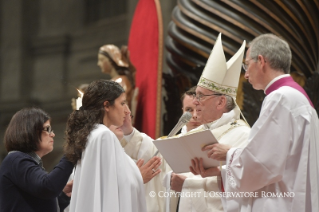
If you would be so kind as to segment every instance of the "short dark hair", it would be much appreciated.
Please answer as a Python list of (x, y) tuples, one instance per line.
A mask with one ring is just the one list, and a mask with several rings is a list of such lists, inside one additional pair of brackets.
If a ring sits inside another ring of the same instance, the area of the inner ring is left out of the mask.
[(196, 90), (197, 86), (194, 86), (192, 87), (184, 93), (183, 94), (181, 97), (181, 101), (183, 105), (183, 101), (186, 95), (191, 96), (195, 95), (196, 94)]
[(5, 147), (8, 152), (14, 150), (24, 152), (33, 152), (38, 150), (38, 145), (41, 138), (42, 131), (43, 129), (43, 125), (46, 121), (50, 120), (50, 116), (46, 112), (39, 108), (33, 108), (26, 108), (22, 109), (14, 114), (7, 128), (5, 133), (4, 140)]

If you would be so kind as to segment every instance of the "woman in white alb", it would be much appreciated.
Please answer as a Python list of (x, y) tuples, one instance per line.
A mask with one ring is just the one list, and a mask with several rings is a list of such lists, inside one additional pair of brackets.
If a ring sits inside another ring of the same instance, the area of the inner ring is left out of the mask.
[(124, 90), (118, 83), (107, 80), (98, 80), (91, 83), (88, 88), (83, 97), (82, 106), (79, 111), (74, 111), (70, 116), (67, 123), (65, 151), (66, 157), (76, 165), (73, 188), (70, 206), (70, 212), (85, 212), (115, 211), (122, 212), (141, 212), (146, 211), (146, 205), (144, 195), (143, 179), (138, 168), (135, 163), (124, 151), (113, 132), (109, 128), (111, 125), (120, 126), (122, 125), (129, 110), (126, 104), (126, 98)]

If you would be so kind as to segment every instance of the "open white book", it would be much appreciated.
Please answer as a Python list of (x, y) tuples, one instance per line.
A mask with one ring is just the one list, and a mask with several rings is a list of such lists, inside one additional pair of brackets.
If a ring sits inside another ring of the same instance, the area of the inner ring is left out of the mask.
[(203, 162), (204, 168), (216, 167), (220, 165), (220, 162), (216, 160), (207, 157), (207, 151), (202, 151), (202, 147), (203, 147), (209, 144), (219, 143), (209, 129), (204, 131), (198, 132), (180, 137), (172, 137), (164, 139), (158, 140), (153, 141), (155, 145), (166, 161), (175, 173), (179, 173), (190, 172), (191, 160), (195, 158), (195, 157), (199, 158), (203, 158)]

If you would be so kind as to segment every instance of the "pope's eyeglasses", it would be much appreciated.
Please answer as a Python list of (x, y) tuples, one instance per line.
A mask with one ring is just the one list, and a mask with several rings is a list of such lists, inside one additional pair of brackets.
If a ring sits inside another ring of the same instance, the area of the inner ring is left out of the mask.
[(208, 94), (210, 95), (198, 94), (200, 95), (193, 94), (193, 96), (197, 101), (201, 101), (202, 98), (206, 96), (221, 96), (224, 94)]

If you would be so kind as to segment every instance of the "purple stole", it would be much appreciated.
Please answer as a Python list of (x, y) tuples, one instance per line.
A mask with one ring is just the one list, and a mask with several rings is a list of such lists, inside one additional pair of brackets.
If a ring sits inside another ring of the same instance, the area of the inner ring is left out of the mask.
[(266, 95), (267, 95), (283, 86), (288, 86), (293, 88), (297, 90), (303, 94), (308, 100), (311, 106), (314, 107), (314, 106), (304, 89), (298, 84), (295, 82), (291, 76), (287, 77), (284, 77), (276, 81), (265, 91)]

